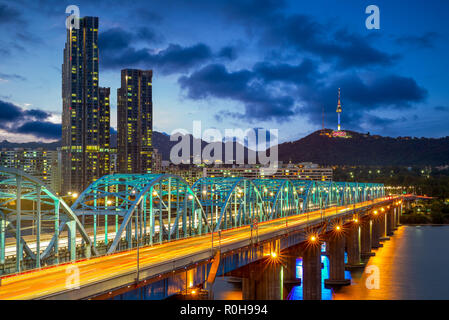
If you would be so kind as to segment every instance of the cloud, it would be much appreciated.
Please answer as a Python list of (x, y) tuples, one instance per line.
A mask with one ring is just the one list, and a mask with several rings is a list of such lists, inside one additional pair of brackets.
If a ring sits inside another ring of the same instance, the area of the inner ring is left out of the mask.
[(338, 88), (341, 88), (341, 99), (343, 112), (341, 114), (343, 126), (347, 128), (361, 129), (361, 122), (377, 121), (379, 125), (380, 119), (370, 118), (367, 112), (381, 109), (392, 110), (398, 110), (411, 109), (415, 103), (423, 102), (427, 98), (428, 94), (427, 90), (417, 84), (414, 79), (392, 74), (380, 74), (365, 76), (355, 73), (350, 73), (335, 79), (322, 86), (309, 86), (300, 91), (300, 95), (303, 99), (304, 103), (300, 110), (301, 114), (307, 116), (314, 124), (320, 124), (322, 120), (322, 108), (324, 108), (326, 116), (335, 114), (337, 103), (337, 96)]
[(62, 125), (58, 123), (54, 123), (46, 121), (29, 121), (18, 127), (15, 131), (17, 133), (35, 135), (33, 136), (49, 139), (61, 139)]
[(188, 76), (181, 77), (178, 81), (182, 89), (186, 91), (188, 98), (198, 100), (198, 99), (215, 98), (227, 99), (241, 102), (244, 106), (243, 112), (221, 111), (216, 116), (217, 121), (224, 117), (243, 118), (249, 121), (262, 120), (274, 120), (280, 122), (284, 121), (293, 115), (295, 106), (293, 98), (286, 94), (272, 94), (267, 88), (258, 74), (250, 70), (228, 71), (224, 65), (220, 64), (210, 64)]
[(4, 4), (0, 4), (0, 24), (17, 23), (23, 23), (21, 16), (19, 11), (15, 9)]
[(26, 79), (25, 77), (15, 74), (10, 74), (0, 73), (0, 81), (2, 80), (6, 80), (6, 81), (10, 80), (14, 80), (25, 81)]
[(391, 66), (399, 57), (399, 55), (390, 54), (382, 51), (372, 46), (368, 38), (347, 31), (343, 29), (339, 30), (332, 30), (330, 26), (322, 24), (310, 16), (306, 15), (295, 14), (290, 16), (281, 16), (277, 19), (273, 19), (266, 27), (262, 36), (262, 44), (267, 45), (280, 46), (288, 50), (292, 50), (301, 53), (309, 53), (321, 58), (324, 62), (334, 62), (338, 68), (344, 69), (356, 67), (385, 66)]
[(0, 100), (0, 128), (12, 133), (29, 134), (33, 135), (38, 138), (55, 139), (59, 139), (61, 136), (61, 124), (56, 124), (45, 120), (51, 117), (51, 114), (45, 111), (37, 109), (28, 109), (30, 110), (23, 109), (18, 106), (6, 101)]
[(318, 125), (322, 120), (322, 108), (324, 107), (327, 114), (334, 114), (337, 103), (337, 89), (342, 87), (343, 112), (342, 117), (346, 124), (359, 127), (365, 112), (382, 108), (399, 110), (411, 108), (415, 103), (423, 102), (429, 93), (422, 87), (418, 85), (414, 79), (393, 74), (369, 74), (352, 72), (344, 74), (337, 78), (329, 79), (327, 74), (319, 72), (316, 63), (310, 59), (306, 59), (299, 64), (294, 64), (263, 62), (256, 63), (252, 69), (246, 69), (230, 71), (222, 64), (210, 64), (194, 72), (189, 76), (180, 77), (178, 81), (188, 98), (195, 100), (214, 98), (239, 102), (244, 106), (243, 111), (222, 110), (216, 113), (215, 117), (217, 121), (222, 121), (224, 117), (229, 117), (251, 121), (260, 120), (274, 120), (280, 122), (288, 120), (299, 113)]
[(148, 44), (158, 43), (162, 42), (163, 37), (147, 27), (137, 29), (135, 33), (130, 32), (120, 28), (113, 28), (103, 32), (99, 36), (99, 46), (101, 49), (101, 57), (100, 62), (102, 66), (107, 69), (137, 67), (157, 69), (160, 74), (184, 73), (209, 61), (219, 58), (224, 58), (230, 60), (234, 60), (237, 56), (235, 48), (230, 46), (224, 47), (215, 54), (207, 44), (199, 43), (189, 46), (183, 46), (179, 44), (169, 44), (166, 48), (157, 51), (147, 47), (141, 47), (137, 48), (134, 44), (142, 41)]
[(218, 53), (217, 56), (223, 58), (225, 58), (231, 61), (235, 60), (237, 57), (237, 50), (235, 47), (231, 46), (225, 46), (227, 47), (223, 47)]
[(429, 49), (434, 48), (436, 42), (440, 36), (438, 33), (434, 32), (427, 32), (419, 36), (415, 35), (410, 35), (400, 36), (396, 38), (395, 42), (399, 45), (403, 46), (407, 46), (416, 48), (420, 48)]
[(435, 111), (444, 112), (449, 112), (449, 107), (445, 106), (435, 106), (434, 109)]
[(393, 124), (397, 122), (403, 122), (408, 120), (404, 117), (396, 118), (389, 118), (381, 117), (373, 115), (368, 115), (365, 117), (365, 121), (369, 124), (370, 128), (372, 126), (384, 128), (387, 128)]
[(313, 83), (320, 77), (317, 66), (313, 61), (309, 59), (305, 59), (301, 64), (295, 65), (288, 64), (284, 63), (275, 64), (268, 62), (260, 62), (255, 65), (253, 69), (255, 73), (267, 82), (273, 82), (277, 81), (282, 82), (288, 82), (296, 84), (296, 85), (308, 83), (308, 84)]

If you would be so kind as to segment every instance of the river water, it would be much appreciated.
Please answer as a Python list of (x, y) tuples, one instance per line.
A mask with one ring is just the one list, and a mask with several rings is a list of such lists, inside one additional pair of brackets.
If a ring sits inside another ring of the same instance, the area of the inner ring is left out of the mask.
[[(364, 270), (346, 272), (346, 278), (351, 279), (351, 285), (340, 289), (336, 291), (322, 287), (322, 299), (329, 300), (391, 300), (414, 299), (449, 299), (449, 226), (401, 226), (388, 241), (383, 242), (384, 246), (374, 251), (376, 255), (370, 258)], [(242, 298), (241, 283), (235, 282), (230, 282), (231, 278), (225, 277), (216, 278), (215, 293), (215, 299), (225, 300), (232, 299), (238, 300)], [(295, 300), (302, 300), (302, 286), (295, 286), (285, 298)], [(322, 272), (322, 280), (328, 277), (328, 257), (322, 256), (323, 267)], [(302, 273), (301, 260), (297, 259), (297, 273), (300, 277)]]

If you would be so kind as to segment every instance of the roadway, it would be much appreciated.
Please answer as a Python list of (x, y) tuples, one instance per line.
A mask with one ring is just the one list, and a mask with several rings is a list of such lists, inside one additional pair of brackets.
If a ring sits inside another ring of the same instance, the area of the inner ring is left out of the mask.
[[(75, 266), (79, 269), (80, 288), (100, 281), (116, 277), (122, 274), (128, 274), (136, 271), (137, 255), (137, 249), (127, 251), (121, 252), (62, 265), (54, 266), (3, 277), (0, 289), (0, 299), (32, 299), (41, 298), (56, 293), (68, 290), (67, 281), (71, 280), (68, 267)], [(210, 234), (202, 236), (173, 241), (153, 246), (141, 247), (139, 251), (139, 263), (140, 269), (149, 268), (165, 261), (173, 261), (197, 252), (210, 251), (212, 256), (212, 243)], [(354, 209), (354, 205), (348, 206), (334, 207), (321, 211), (315, 211), (295, 216), (288, 217), (288, 228), (320, 221), (322, 216), (329, 217), (341, 214)], [(249, 226), (245, 226), (228, 230), (222, 231), (220, 242), (221, 246), (251, 238), (251, 231)], [(258, 237), (286, 228), (286, 218), (279, 219), (258, 223)], [(374, 201), (363, 202), (355, 205), (356, 209), (383, 202), (392, 198), (381, 198)], [(214, 241), (214, 247), (218, 247), (219, 240), (215, 232)]]

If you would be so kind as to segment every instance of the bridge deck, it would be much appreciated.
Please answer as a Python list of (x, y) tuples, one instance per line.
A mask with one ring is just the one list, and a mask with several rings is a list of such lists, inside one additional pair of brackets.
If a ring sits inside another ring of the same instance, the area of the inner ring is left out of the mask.
[[(35, 299), (49, 297), (55, 294), (74, 290), (67, 288), (66, 283), (70, 275), (67, 271), (67, 266), (76, 266), (79, 270), (80, 287), (82, 288), (103, 281), (125, 275), (134, 276), (136, 271), (137, 255), (137, 249), (79, 261), (69, 264), (56, 266), (24, 273), (8, 276), (2, 279), (2, 283), (0, 287), (0, 299)], [(196, 255), (208, 258), (212, 256), (211, 244), (211, 234), (207, 235), (174, 241), (150, 247), (141, 247), (139, 253), (139, 264), (141, 270), (151, 270), (141, 274), (146, 278), (160, 274), (162, 269), (158, 265), (165, 264), (166, 272), (171, 272), (169, 268), (175, 265), (175, 261)], [(239, 244), (245, 241), (246, 246), (251, 236), (250, 226), (221, 231), (221, 247), (233, 244)], [(275, 236), (286, 227), (286, 218), (259, 223), (258, 231), (259, 238), (271, 235)], [(309, 223), (318, 222), (322, 218), (319, 210), (304, 214), (288, 217), (288, 228), (305, 226)], [(325, 217), (330, 217), (346, 213), (355, 207), (351, 206), (333, 207), (322, 211)], [(380, 198), (374, 201), (369, 201), (356, 204), (355, 208), (359, 209), (386, 201), (386, 198)], [(219, 241), (215, 232), (214, 241), (214, 247), (218, 247)]]

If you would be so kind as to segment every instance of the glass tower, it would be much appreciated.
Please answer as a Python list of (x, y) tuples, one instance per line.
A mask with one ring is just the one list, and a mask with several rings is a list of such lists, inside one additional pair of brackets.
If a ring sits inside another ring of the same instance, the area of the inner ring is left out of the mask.
[(63, 103), (62, 126), (62, 192), (74, 191), (81, 192), (92, 182), (109, 172), (109, 137), (110, 131), (109, 88), (99, 88), (99, 60), (98, 37), (98, 17), (85, 17), (80, 19), (79, 28), (71, 28), (67, 30), (67, 39), (64, 50), (64, 61), (62, 67), (62, 97)]
[(153, 111), (152, 104), (152, 70), (125, 69), (121, 71), (121, 88), (117, 89), (118, 129), (117, 145), (118, 153), (118, 170), (122, 173), (150, 173), (152, 161), (152, 115)]

